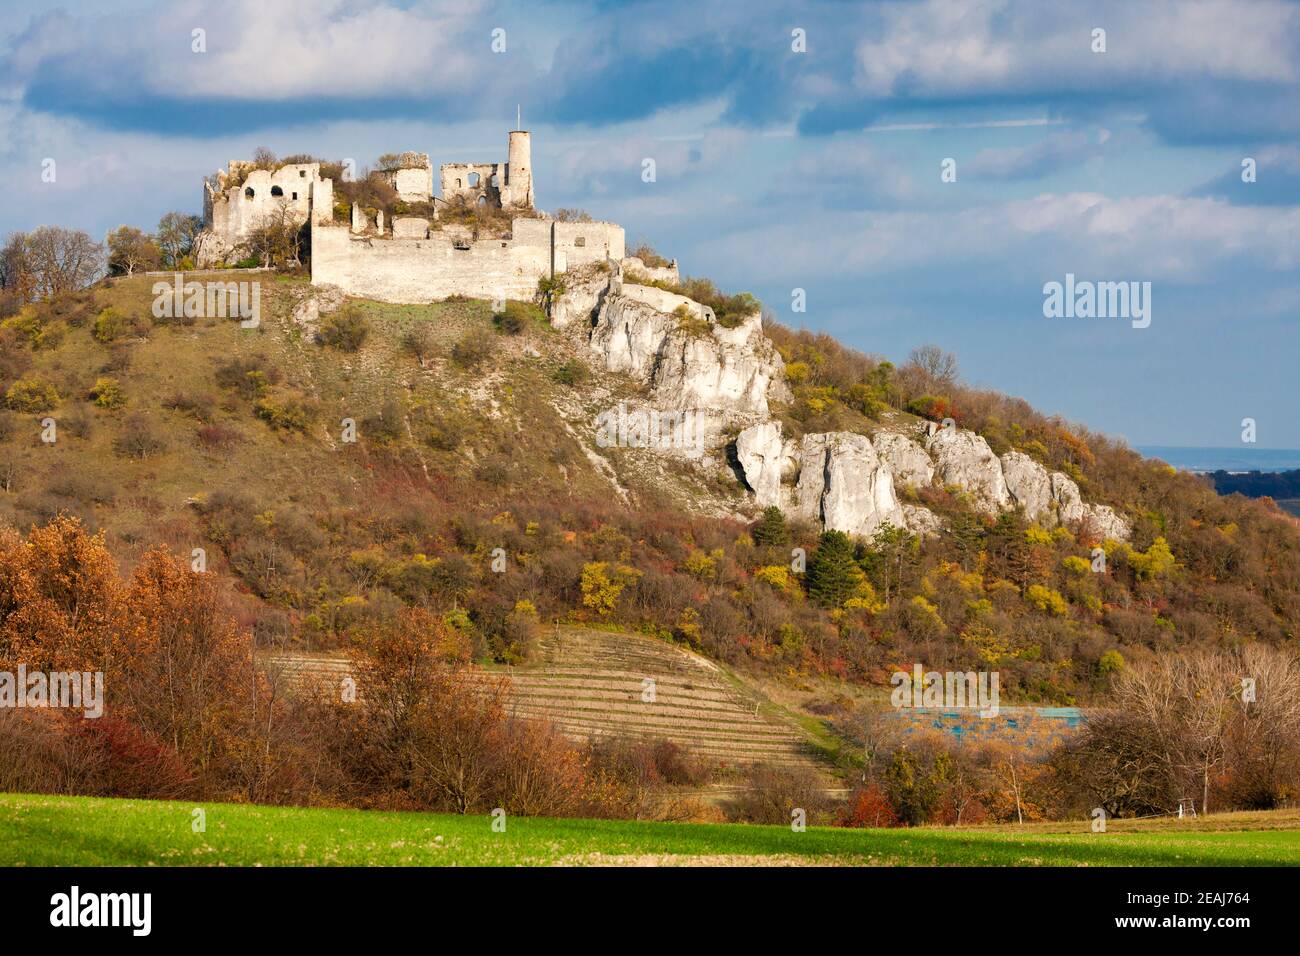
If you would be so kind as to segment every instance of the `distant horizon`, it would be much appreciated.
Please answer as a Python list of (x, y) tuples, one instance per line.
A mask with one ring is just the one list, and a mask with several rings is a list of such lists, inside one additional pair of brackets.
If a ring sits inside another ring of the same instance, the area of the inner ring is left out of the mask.
[(1204, 473), (1218, 471), (1241, 473), (1251, 472), (1274, 473), (1300, 471), (1300, 449), (1252, 447), (1248, 445), (1222, 446), (1132, 445), (1134, 449), (1146, 457), (1159, 459), (1180, 470)]

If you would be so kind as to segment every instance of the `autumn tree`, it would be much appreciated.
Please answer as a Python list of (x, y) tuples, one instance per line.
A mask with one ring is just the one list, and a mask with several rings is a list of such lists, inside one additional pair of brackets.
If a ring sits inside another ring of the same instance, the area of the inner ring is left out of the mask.
[(129, 226), (124, 225), (108, 233), (106, 240), (108, 255), (107, 265), (109, 274), (131, 276), (137, 271), (142, 271), (159, 268), (161, 260), (161, 253), (152, 238), (140, 230)]
[(94, 242), (85, 232), (43, 225), (32, 232), (11, 235), (0, 255), (0, 278), (6, 287), (25, 291), (25, 300), (42, 299), (85, 288), (99, 277), (104, 267), (104, 247)]
[(159, 221), (155, 238), (161, 254), (162, 265), (169, 269), (179, 269), (184, 259), (192, 254), (196, 240), (203, 227), (203, 221), (201, 217), (176, 211), (172, 211), (165, 214)]

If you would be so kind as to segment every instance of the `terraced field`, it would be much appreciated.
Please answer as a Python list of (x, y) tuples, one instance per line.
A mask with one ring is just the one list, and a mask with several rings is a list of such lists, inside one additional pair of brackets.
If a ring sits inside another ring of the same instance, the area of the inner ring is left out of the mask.
[(766, 702), (732, 681), (716, 664), (662, 642), (636, 635), (569, 629), (544, 641), (537, 666), (510, 669), (517, 714), (550, 720), (575, 739), (619, 735), (635, 738), (671, 740), (722, 766), (738, 767), (758, 762), (781, 765), (809, 765), (815, 757), (800, 730), (775, 716)]
[[(729, 769), (756, 763), (824, 769), (822, 761), (801, 730), (786, 719), (767, 701), (743, 687), (712, 662), (659, 641), (637, 635), (564, 628), (543, 640), (536, 665), (503, 669), (510, 677), (514, 712), (520, 716), (548, 720), (577, 741), (619, 735), (636, 739), (666, 739), (687, 748), (690, 753)], [(267, 666), (293, 686), (312, 679), (338, 686), (351, 671), (346, 657), (277, 654), (266, 657)]]

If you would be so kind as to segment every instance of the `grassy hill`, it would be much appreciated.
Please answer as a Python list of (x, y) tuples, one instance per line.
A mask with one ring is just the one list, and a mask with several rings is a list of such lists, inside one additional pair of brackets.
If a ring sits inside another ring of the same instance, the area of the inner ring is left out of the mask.
[(1103, 835), (1090, 832), (1086, 823), (980, 829), (851, 830), (814, 827), (795, 833), (789, 827), (535, 818), (507, 819), (505, 832), (494, 832), (490, 817), (204, 804), (206, 831), (192, 831), (196, 804), (0, 794), (0, 866), (111, 865), (785, 865), (1198, 866), (1300, 865), (1300, 836), (1295, 813), (1228, 814), (1199, 821), (1114, 822)]

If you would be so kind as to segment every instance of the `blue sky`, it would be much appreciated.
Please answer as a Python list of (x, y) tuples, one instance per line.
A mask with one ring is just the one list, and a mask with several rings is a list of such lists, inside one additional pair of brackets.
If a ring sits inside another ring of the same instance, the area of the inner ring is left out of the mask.
[[(370, 162), (382, 152), (427, 151), (435, 162), (502, 160), (518, 104), (533, 135), (536, 193), (541, 207), (581, 206), (680, 259), (683, 271), (757, 294), (782, 322), (828, 331), (860, 349), (900, 361), (913, 346), (932, 341), (957, 353), (965, 377), (1136, 444), (1237, 445), (1243, 417), (1257, 419), (1259, 446), (1300, 448), (1300, 4), (1263, 0), (1058, 4), (1026, 2), (616, 3), (370, 2), (366, 0), (121, 0), (111, 3), (0, 0), (0, 180), (7, 184), (0, 234), (49, 222), (100, 234), (122, 223), (150, 226), (168, 209), (200, 211), (202, 177), (259, 146)], [(1122, 319), (1045, 319), (1042, 286), (1070, 274), (1095, 281), (1151, 281), (1152, 324), (1141, 330)], [(792, 289), (806, 289), (807, 312), (791, 314)], [(1257, 182), (1241, 182), (1243, 158), (1256, 160)], [(41, 182), (43, 159), (56, 159), (56, 182)], [(206, 30), (206, 53), (192, 52), (192, 30)], [(944, 159), (956, 160), (956, 182), (940, 181)], [(642, 182), (643, 159), (656, 160), (656, 182)], [(1096, 28), (1106, 30), (1106, 52), (1092, 51)], [(505, 30), (506, 52), (491, 50), (496, 28)], [(804, 30), (807, 52), (793, 51), (793, 30)]]

